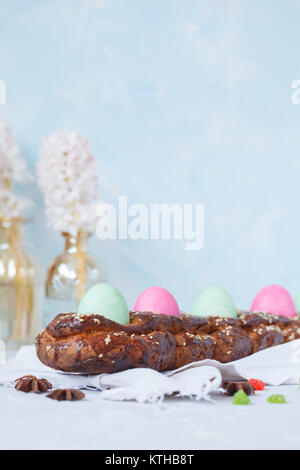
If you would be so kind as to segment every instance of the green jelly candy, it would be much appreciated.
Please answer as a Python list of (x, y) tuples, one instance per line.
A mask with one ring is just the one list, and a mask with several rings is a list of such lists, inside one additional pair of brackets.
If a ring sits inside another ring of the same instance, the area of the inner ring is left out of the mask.
[(233, 398), (233, 404), (236, 405), (248, 405), (250, 402), (250, 400), (246, 393), (242, 390), (238, 390), (240, 391), (236, 392)]
[(286, 403), (286, 400), (284, 395), (272, 395), (266, 400), (270, 403), (275, 404), (282, 404)]

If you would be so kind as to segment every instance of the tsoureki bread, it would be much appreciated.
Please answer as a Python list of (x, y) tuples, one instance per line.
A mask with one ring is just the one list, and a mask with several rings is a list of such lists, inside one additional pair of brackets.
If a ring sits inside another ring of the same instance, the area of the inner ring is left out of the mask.
[(225, 363), (240, 359), (263, 349), (300, 338), (300, 318), (290, 319), (262, 313), (240, 313), (239, 318), (208, 317), (204, 318), (184, 314), (180, 317), (157, 314), (149, 312), (130, 312), (130, 325), (120, 325), (100, 315), (59, 314), (38, 336), (35, 343), (37, 355), (44, 364), (57, 370), (90, 374), (111, 373), (133, 368), (145, 367), (161, 371), (174, 369), (192, 362), (207, 359), (213, 359)]

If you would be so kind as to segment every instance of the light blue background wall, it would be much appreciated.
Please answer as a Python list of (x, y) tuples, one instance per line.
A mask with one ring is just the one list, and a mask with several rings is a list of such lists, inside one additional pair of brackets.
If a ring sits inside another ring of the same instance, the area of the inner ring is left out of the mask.
[[(300, 195), (300, 106), (291, 104), (291, 82), (300, 78), (300, 1), (286, 0), (12, 0), (0, 2), (0, 78), (7, 83), (7, 105), (0, 105), (0, 112), (7, 117), (32, 169), (36, 166), (41, 140), (59, 128), (80, 130), (90, 141), (93, 153), (98, 157), (102, 199), (115, 203), (119, 194), (128, 195), (129, 203), (192, 202), (205, 203), (205, 246), (201, 252), (185, 252), (183, 242), (153, 241), (93, 241), (93, 250), (103, 261), (110, 280), (122, 290), (131, 306), (138, 293), (149, 285), (162, 284), (174, 293), (183, 309), (188, 310), (199, 290), (211, 284), (218, 284), (229, 290), (238, 306), (247, 308), (258, 289), (269, 283), (281, 283), (295, 295), (300, 289), (299, 245), (300, 237), (299, 207)], [(30, 243), (37, 248), (44, 268), (61, 248), (61, 240), (58, 234), (47, 231), (43, 211), (43, 201), (36, 187), (25, 190), (35, 198), (37, 206), (35, 223), (31, 230)]]

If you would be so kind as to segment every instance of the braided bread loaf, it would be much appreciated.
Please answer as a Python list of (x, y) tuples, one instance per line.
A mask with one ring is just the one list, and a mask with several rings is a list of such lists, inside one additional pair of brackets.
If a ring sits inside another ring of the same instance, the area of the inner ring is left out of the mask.
[(133, 368), (143, 367), (152, 368), (159, 371), (171, 370), (195, 361), (212, 358), (224, 363), (236, 360), (268, 347), (280, 344), (300, 337), (300, 319), (292, 320), (260, 313), (242, 313), (238, 319), (215, 317), (202, 318), (189, 315), (179, 317), (156, 314), (149, 312), (131, 312), (129, 325), (118, 324), (100, 315), (59, 314), (38, 336), (35, 343), (37, 355), (44, 364), (52, 368), (67, 372), (74, 372), (90, 374), (111, 373)]

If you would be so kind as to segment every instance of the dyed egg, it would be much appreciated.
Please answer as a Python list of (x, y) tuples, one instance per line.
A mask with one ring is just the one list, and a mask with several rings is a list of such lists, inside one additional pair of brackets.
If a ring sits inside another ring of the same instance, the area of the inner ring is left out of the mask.
[(294, 303), (297, 315), (298, 314), (300, 314), (300, 291), (299, 293), (296, 297)]
[(237, 312), (231, 296), (222, 288), (214, 286), (211, 286), (202, 291), (194, 303), (192, 307), (191, 314), (202, 317), (203, 316), (213, 316), (230, 317), (237, 318)]
[(291, 296), (286, 289), (279, 285), (269, 285), (258, 292), (252, 303), (251, 307), (251, 311), (267, 312), (274, 315), (278, 315), (288, 317), (292, 317), (296, 315), (295, 305)]
[(148, 311), (163, 314), (176, 316), (180, 316), (180, 313), (178, 305), (174, 297), (169, 291), (162, 287), (154, 286), (146, 289), (141, 293), (135, 303), (134, 307), (134, 311)]
[(99, 283), (89, 289), (82, 298), (78, 308), (78, 315), (93, 314), (99, 314), (111, 320), (121, 324), (129, 324), (129, 313), (127, 304), (121, 293), (113, 286), (107, 283)]

